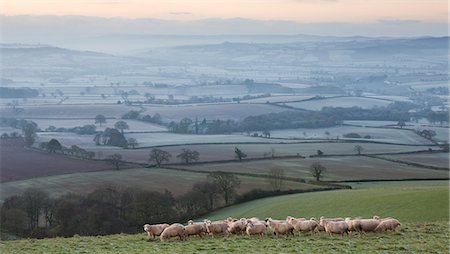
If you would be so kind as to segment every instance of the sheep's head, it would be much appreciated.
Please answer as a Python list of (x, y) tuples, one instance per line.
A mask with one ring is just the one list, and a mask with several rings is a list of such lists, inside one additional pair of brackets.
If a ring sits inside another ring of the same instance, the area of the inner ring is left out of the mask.
[(149, 231), (150, 229), (150, 224), (145, 224), (143, 227), (144, 231)]
[(188, 223), (188, 225), (190, 225), (194, 224), (194, 221), (193, 220), (189, 220)]

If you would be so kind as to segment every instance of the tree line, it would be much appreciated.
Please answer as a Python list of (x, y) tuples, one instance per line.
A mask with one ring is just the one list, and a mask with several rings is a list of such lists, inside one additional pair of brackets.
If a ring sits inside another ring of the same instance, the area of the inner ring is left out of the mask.
[(70, 193), (54, 198), (47, 192), (34, 188), (27, 189), (21, 194), (12, 196), (4, 200), (0, 212), (1, 232), (23, 237), (53, 237), (58, 236), (69, 237), (75, 235), (104, 235), (124, 232), (129, 233), (140, 232), (143, 224), (148, 223), (174, 222), (185, 221), (202, 215), (234, 202), (237, 197), (236, 190), (240, 185), (240, 179), (235, 175), (222, 172), (213, 172), (208, 175), (206, 180), (193, 185), (191, 190), (180, 196), (176, 197), (167, 190), (161, 192), (145, 190), (133, 187), (105, 186), (97, 189), (85, 195), (75, 194)]

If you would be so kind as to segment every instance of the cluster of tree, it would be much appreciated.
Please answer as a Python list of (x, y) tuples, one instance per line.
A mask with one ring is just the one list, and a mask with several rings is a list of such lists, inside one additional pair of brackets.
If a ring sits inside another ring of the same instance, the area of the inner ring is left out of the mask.
[(326, 112), (306, 111), (285, 111), (278, 113), (273, 113), (246, 117), (243, 121), (239, 123), (239, 131), (251, 131), (262, 130), (263, 127), (265, 131), (266, 130), (280, 129), (301, 128), (317, 128), (334, 126), (341, 123), (341, 121), (337, 115)]
[(409, 121), (410, 117), (409, 110), (413, 108), (413, 105), (408, 103), (394, 102), (396, 103), (391, 104), (386, 107), (375, 107), (371, 109), (365, 109), (358, 107), (345, 108), (339, 107), (324, 107), (320, 112), (334, 116), (340, 120), (374, 120), (397, 121)]
[[(24, 139), (25, 143), (26, 146), (30, 146), (34, 144), (36, 139), (36, 132), (40, 130), (38, 126), (35, 122), (27, 120), (22, 119), (8, 118), (2, 118), (4, 117), (0, 118), (0, 126), (8, 126), (14, 128), (21, 129), (22, 131), (22, 135)], [(13, 134), (12, 137), (17, 137), (20, 135), (16, 134)], [(6, 137), (6, 135), (3, 136)]]
[(343, 134), (343, 137), (348, 138), (359, 138), (370, 139), (371, 137), (370, 135), (366, 135), (362, 136), (361, 135), (357, 133), (352, 132), (350, 133)]
[(0, 218), (2, 232), (22, 237), (53, 237), (58, 236), (69, 237), (75, 235), (104, 235), (124, 232), (129, 233), (141, 232), (143, 224), (169, 223), (189, 220), (226, 205), (232, 204), (236, 199), (236, 189), (240, 184), (240, 180), (234, 175), (221, 172), (210, 173), (205, 181), (194, 184), (191, 190), (179, 197), (175, 197), (167, 190), (162, 193), (154, 191), (148, 191), (136, 188), (125, 188), (113, 186), (107, 186), (97, 189), (87, 195), (67, 194), (53, 199), (48, 193), (41, 190), (32, 188), (25, 190), (22, 194), (13, 196), (5, 199), (1, 207)]
[(75, 145), (73, 145), (70, 147), (66, 147), (60, 144), (60, 142), (56, 139), (52, 139), (48, 142), (43, 142), (39, 145), (41, 149), (45, 150), (49, 153), (55, 153), (60, 154), (67, 155), (84, 159), (93, 159), (95, 156), (95, 152), (91, 151), (88, 151)]
[(140, 113), (142, 112), (135, 110), (131, 110), (122, 116), (122, 119), (131, 119), (138, 120), (146, 122), (158, 124), (162, 124), (162, 119), (160, 114), (156, 113), (156, 114), (152, 116), (148, 114), (141, 116)]
[(36, 97), (39, 95), (39, 91), (37, 89), (33, 89), (26, 87), (20, 88), (16, 88), (0, 87), (0, 98), (31, 98)]
[[(149, 161), (150, 163), (154, 163), (155, 166), (159, 167), (164, 163), (170, 162), (169, 161), (172, 156), (169, 152), (159, 149), (156, 148), (152, 149), (149, 155)], [(200, 158), (200, 154), (198, 151), (189, 149), (182, 149), (181, 153), (176, 156), (182, 163), (187, 164), (198, 161)]]
[(88, 124), (90, 125), (78, 126), (70, 128), (61, 128), (63, 127), (58, 128), (54, 126), (49, 126), (49, 127), (45, 129), (47, 132), (72, 132), (81, 135), (92, 135), (97, 133), (96, 128), (98, 128), (94, 125), (92, 124)]
[(436, 132), (433, 130), (429, 129), (425, 129), (423, 130), (416, 130), (415, 132), (419, 135), (425, 138), (430, 139), (431, 139), (436, 136)]
[(96, 144), (97, 145), (117, 146), (119, 147), (128, 148), (128, 142), (123, 134), (119, 130), (112, 128), (106, 128), (103, 132), (99, 133), (95, 136), (93, 140)]

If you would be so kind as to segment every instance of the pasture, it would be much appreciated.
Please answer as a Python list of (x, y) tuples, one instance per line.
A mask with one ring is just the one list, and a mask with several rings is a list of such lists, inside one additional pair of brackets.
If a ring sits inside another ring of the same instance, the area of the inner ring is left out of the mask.
[(441, 168), (449, 167), (449, 154), (444, 152), (440, 153), (430, 153), (408, 154), (388, 155), (384, 155), (381, 157), (385, 158), (402, 161), (416, 163), (429, 165), (437, 167), (443, 167)]
[[(337, 127), (310, 129), (305, 129), (303, 128), (297, 129), (275, 130), (271, 131), (271, 137), (274, 138), (299, 139), (335, 139), (358, 140), (375, 141), (380, 142), (404, 144), (411, 144), (415, 145), (420, 144), (433, 144), (431, 141), (424, 138), (409, 130), (386, 128), (373, 128), (365, 127), (343, 126), (335, 126)], [(359, 134), (361, 138), (347, 138), (342, 136), (351, 133)], [(370, 135), (369, 139), (362, 138)]]
[(33, 239), (9, 241), (1, 241), (0, 249), (4, 254), (21, 253), (133, 253), (244, 253), (448, 253), (448, 240), (449, 236), (448, 225), (444, 222), (438, 223), (413, 223), (403, 224), (398, 233), (376, 234), (369, 234), (361, 238), (357, 237), (347, 238), (331, 237), (325, 234), (318, 236), (305, 235), (286, 238), (282, 237), (278, 238), (272, 236), (261, 239), (257, 237), (240, 236), (207, 238), (200, 239), (193, 237), (185, 241), (174, 240), (166, 242), (154, 241), (148, 242), (145, 233), (129, 235), (122, 234), (103, 236), (80, 237), (44, 239), (39, 240)]
[(391, 216), (398, 219), (402, 222), (415, 223), (443, 222), (448, 228), (449, 215), (448, 211), (449, 203), (449, 190), (448, 181), (411, 181), (413, 182), (367, 183), (354, 184), (355, 188), (350, 190), (343, 190), (296, 194), (260, 199), (225, 208), (204, 216), (212, 220), (230, 217), (254, 217), (264, 218), (268, 217), (284, 219), (289, 215), (297, 217), (334, 217), (338, 216), (347, 217), (362, 217), (369, 218), (375, 215), (383, 217)]
[(247, 217), (258, 216), (262, 218), (270, 217), (284, 219), (287, 215), (298, 216), (359, 216), (370, 217), (375, 214), (382, 216), (392, 216), (398, 218), (402, 223), (397, 233), (369, 233), (362, 237), (343, 238), (322, 234), (313, 236), (305, 234), (287, 238), (268, 235), (263, 238), (236, 235), (227, 237), (206, 237), (202, 239), (191, 237), (185, 241), (173, 240), (166, 242), (148, 241), (146, 233), (134, 234), (121, 234), (105, 236), (58, 238), (37, 240), (33, 239), (6, 241), (0, 243), (1, 253), (67, 253), (71, 252), (88, 253), (217, 253), (225, 252), (230, 253), (448, 253), (448, 240), (450, 236), (448, 211), (449, 199), (447, 182), (414, 182), (365, 184), (354, 190), (348, 190), (295, 194), (256, 200), (232, 206), (204, 216), (212, 220), (218, 220), (230, 217)]
[(53, 154), (24, 148), (24, 144), (22, 139), (0, 139), (0, 163), (1, 173), (0, 178), (3, 186), (5, 181), (13, 181), (43, 176), (74, 173), (78, 172), (99, 171), (111, 169), (114, 167), (113, 166), (103, 161), (91, 161)]
[[(132, 186), (147, 190), (163, 192), (167, 190), (171, 191), (175, 196), (183, 194), (191, 189), (193, 184), (202, 181), (206, 181), (207, 173), (201, 173), (189, 172), (160, 168), (133, 168), (135, 169), (114, 170), (110, 170), (95, 172), (84, 172), (76, 173), (37, 177), (25, 180), (8, 182), (2, 183), (0, 188), (2, 201), (8, 197), (22, 192), (26, 189), (32, 187), (38, 188), (47, 191), (53, 196), (57, 196), (68, 193), (86, 194), (102, 186), (113, 185), (128, 187)], [(241, 187), (236, 191), (240, 194), (256, 188), (266, 189), (271, 188), (266, 178), (246, 176), (238, 176), (241, 181)], [(311, 184), (287, 181), (283, 189), (305, 189), (320, 188), (322, 187)]]
[(311, 110), (320, 110), (324, 107), (343, 107), (345, 108), (357, 106), (365, 109), (369, 109), (375, 107), (375, 106), (380, 107), (384, 107), (392, 103), (392, 101), (382, 99), (363, 97), (356, 97), (347, 96), (343, 97), (337, 97), (321, 99), (296, 102), (285, 103), (285, 105), (296, 108)]
[(269, 170), (275, 168), (284, 170), (285, 176), (312, 180), (310, 169), (311, 164), (315, 162), (320, 162), (326, 169), (323, 180), (328, 181), (368, 180), (419, 179), (439, 178), (446, 179), (449, 177), (449, 172), (442, 170), (435, 170), (417, 167), (364, 156), (342, 156), (338, 157), (307, 158), (303, 159), (285, 159), (263, 160), (240, 162), (216, 163), (200, 164), (188, 166), (184, 165), (177, 166), (177, 167), (204, 171), (220, 171), (245, 173), (268, 174)]

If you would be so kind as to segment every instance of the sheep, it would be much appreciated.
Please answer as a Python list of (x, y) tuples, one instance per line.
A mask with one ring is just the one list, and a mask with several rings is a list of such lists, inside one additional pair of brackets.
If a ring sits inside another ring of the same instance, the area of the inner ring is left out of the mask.
[(375, 230), (378, 226), (380, 224), (381, 220), (373, 219), (355, 219), (353, 225), (356, 231), (361, 235), (365, 233), (366, 232), (375, 232)]
[(349, 236), (348, 230), (348, 226), (346, 222), (344, 221), (338, 221), (326, 220), (322, 220), (321, 223), (324, 227), (326, 232), (330, 234), (330, 236), (333, 234), (340, 234), (342, 238), (344, 234), (348, 234), (346, 235)]
[(198, 235), (201, 238), (204, 233), (206, 233), (207, 230), (206, 229), (205, 223), (195, 223), (191, 220), (189, 220), (187, 226), (185, 226), (186, 236), (194, 235)]
[(209, 220), (205, 220), (206, 228), (208, 233), (213, 236), (215, 234), (223, 233), (228, 234), (227, 230), (228, 228), (228, 226), (227, 221), (216, 221), (212, 222)]
[(385, 231), (390, 230), (395, 232), (397, 227), (401, 225), (401, 223), (396, 219), (391, 218), (389, 219), (383, 219), (375, 229), (374, 231)]
[(296, 218), (291, 216), (287, 216), (285, 221), (289, 223), (290, 223), (295, 220), (296, 221), (302, 221), (306, 220), (306, 219), (302, 217), (303, 218)]
[(243, 232), (245, 232), (246, 228), (246, 226), (247, 222), (245, 218), (242, 218), (242, 219), (234, 221), (229, 221), (227, 222), (228, 228), (227, 226), (227, 231), (232, 234), (237, 234)]
[(181, 240), (185, 239), (186, 235), (185, 228), (182, 224), (176, 223), (177, 224), (173, 224), (166, 228), (164, 230), (161, 234), (160, 236), (160, 240), (163, 241), (167, 240), (173, 237), (177, 237), (177, 235), (180, 239)]
[(246, 230), (247, 235), (255, 235), (259, 234), (261, 237), (265, 235), (266, 229), (266, 224), (261, 222), (255, 222), (251, 220), (247, 220)]
[(292, 218), (287, 222), (293, 226), (295, 231), (302, 232), (310, 231), (312, 235), (313, 234), (316, 229), (318, 225), (318, 223), (315, 219), (311, 220), (306, 220), (303, 218), (298, 219)]
[(293, 226), (285, 221), (280, 221), (272, 220), (271, 218), (267, 218), (266, 221), (267, 224), (277, 237), (279, 234), (286, 235), (287, 238), (289, 234), (292, 234), (293, 236), (293, 230), (294, 230)]
[(345, 218), (345, 222), (347, 223), (349, 232), (352, 233), (350, 232), (355, 232), (358, 230), (355, 227), (355, 226), (357, 219), (351, 219), (350, 217), (346, 217), (348, 218)]
[(149, 240), (151, 240), (155, 238), (155, 236), (160, 236), (164, 229), (170, 226), (168, 225), (170, 224), (156, 224), (152, 225), (148, 224), (143, 225), (144, 231), (146, 231), (149, 237)]

